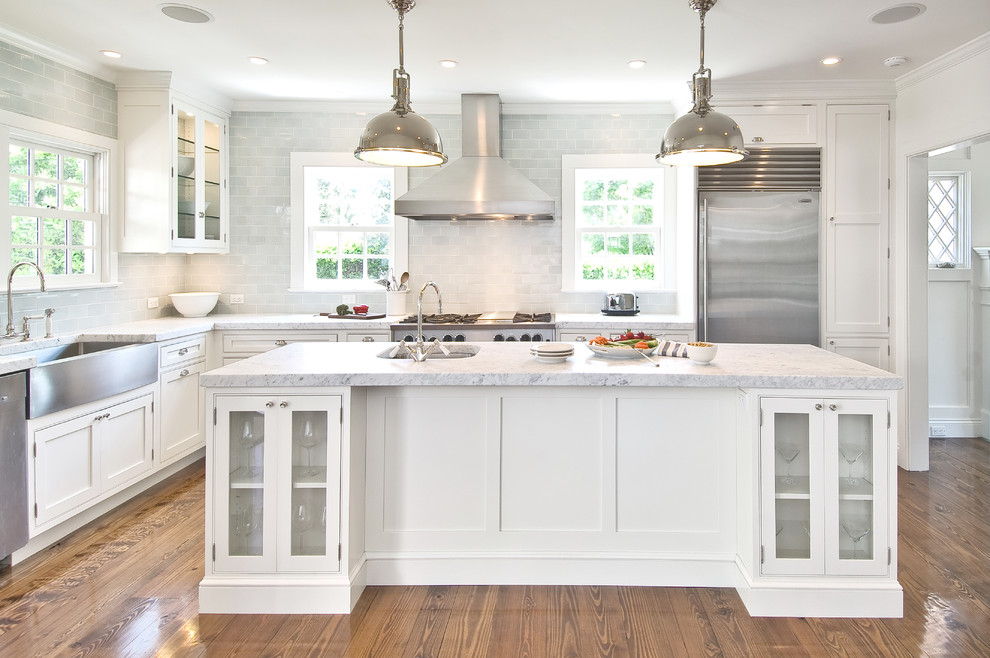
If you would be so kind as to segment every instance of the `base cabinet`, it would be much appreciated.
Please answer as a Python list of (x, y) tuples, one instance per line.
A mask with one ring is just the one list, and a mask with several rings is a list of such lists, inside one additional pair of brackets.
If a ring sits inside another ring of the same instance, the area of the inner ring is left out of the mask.
[(765, 575), (851, 575), (884, 576), (890, 571), (891, 548), (888, 521), (888, 409), (886, 400), (827, 398), (762, 398), (760, 408), (762, 421), (760, 434), (761, 490), (761, 573)]
[(206, 349), (207, 336), (201, 335), (192, 338), (166, 343), (160, 347), (160, 372), (159, 376), (160, 402), (158, 448), (156, 452), (156, 460), (159, 465), (167, 465), (205, 445), (205, 417), (202, 391), (199, 385), (199, 376), (207, 370)]
[(267, 573), (304, 572), (339, 573), (341, 564), (340, 527), (340, 470), (342, 407), (341, 396), (268, 395), (218, 396), (214, 398), (216, 420), (210, 473), (212, 484), (212, 564), (214, 573)]
[(56, 414), (29, 421), (29, 435), (33, 443), (33, 492), (34, 500), (32, 536), (59, 521), (147, 475), (153, 470), (153, 390), (147, 389), (135, 398), (107, 406), (74, 407), (68, 414)]

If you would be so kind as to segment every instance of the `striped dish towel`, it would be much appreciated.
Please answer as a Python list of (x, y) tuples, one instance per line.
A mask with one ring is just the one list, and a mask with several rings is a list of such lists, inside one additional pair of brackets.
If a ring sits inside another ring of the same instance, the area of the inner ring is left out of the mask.
[(687, 344), (665, 340), (659, 342), (657, 350), (654, 354), (661, 356), (682, 357), (687, 358)]

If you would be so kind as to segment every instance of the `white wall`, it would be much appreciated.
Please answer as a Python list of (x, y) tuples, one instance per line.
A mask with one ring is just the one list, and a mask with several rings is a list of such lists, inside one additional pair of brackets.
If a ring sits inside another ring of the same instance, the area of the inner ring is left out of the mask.
[(898, 464), (912, 470), (928, 470), (928, 303), (927, 220), (923, 198), (926, 193), (924, 186), (907, 186), (908, 175), (916, 181), (918, 168), (912, 166), (912, 157), (925, 156), (930, 151), (990, 133), (990, 86), (985, 84), (986, 71), (990, 69), (990, 32), (957, 50), (899, 79), (895, 118), (895, 203), (892, 241), (894, 264), (893, 344), (895, 372), (905, 377), (898, 424), (900, 428)]

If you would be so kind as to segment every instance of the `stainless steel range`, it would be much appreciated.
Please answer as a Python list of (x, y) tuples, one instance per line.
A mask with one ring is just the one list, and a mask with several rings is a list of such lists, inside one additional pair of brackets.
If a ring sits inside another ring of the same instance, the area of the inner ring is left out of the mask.
[[(436, 338), (443, 342), (538, 341), (552, 341), (555, 337), (555, 327), (552, 313), (529, 313), (497, 312), (476, 314), (445, 314), (423, 315), (423, 340), (428, 341)], [(415, 341), (417, 315), (412, 315), (395, 324), (390, 325), (392, 341), (404, 340), (408, 342)]]

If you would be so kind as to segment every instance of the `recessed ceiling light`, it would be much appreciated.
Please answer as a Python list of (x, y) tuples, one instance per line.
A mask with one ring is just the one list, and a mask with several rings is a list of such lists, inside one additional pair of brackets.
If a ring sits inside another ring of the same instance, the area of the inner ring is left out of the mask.
[(171, 18), (182, 22), (198, 24), (214, 21), (214, 17), (206, 11), (188, 5), (170, 4), (159, 5), (162, 13)]
[(458, 62), (454, 60), (445, 59), (439, 61), (440, 66), (444, 68), (449, 68), (447, 69), (455, 68), (458, 64)]
[(257, 56), (252, 56), (247, 58), (249, 62), (255, 65), (262, 66), (268, 63), (268, 60), (265, 58)]
[(926, 9), (925, 5), (918, 3), (905, 3), (892, 6), (877, 12), (870, 16), (870, 21), (877, 24), (890, 24), (905, 21), (916, 17), (923, 13)]
[(628, 66), (633, 69), (639, 69), (643, 68), (646, 64), (646, 60), (632, 60), (628, 62)]
[(111, 50), (101, 50), (100, 53), (109, 58), (115, 59), (119, 59), (123, 56), (119, 52)]
[(841, 62), (843, 58), (832, 56), (820, 59), (821, 64), (828, 66), (835, 65)]

